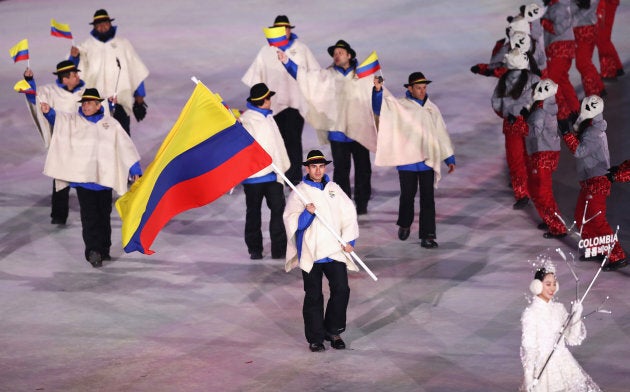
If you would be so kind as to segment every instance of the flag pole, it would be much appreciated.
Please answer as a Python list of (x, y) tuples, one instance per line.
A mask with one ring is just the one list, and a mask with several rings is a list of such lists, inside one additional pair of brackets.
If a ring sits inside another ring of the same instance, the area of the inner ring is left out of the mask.
[[(277, 166), (272, 162), (271, 165), (275, 172), (283, 178), (284, 182), (290, 186), (291, 188), (298, 196), (305, 205), (309, 203), (306, 199), (293, 184)], [(315, 215), (320, 221), (335, 237), (343, 246), (346, 246), (347, 244), (329, 224), (323, 217), (318, 214), (317, 210), (315, 210)], [(378, 279), (371, 270), (367, 267), (356, 253), (353, 250), (350, 254), (363, 268), (374, 281), (377, 281)]]
[[(271, 165), (274, 170), (277, 174), (281, 176), (285, 183), (289, 185), (293, 191), (297, 194), (304, 204), (308, 204), (308, 202), (305, 198), (279, 168), (272, 162)], [(347, 246), (347, 242), (342, 239), (332, 228), (324, 218), (322, 218), (315, 210), (315, 216), (317, 216), (322, 223), (335, 237), (343, 246)], [(374, 281), (377, 281), (378, 279), (371, 270), (367, 267), (356, 253), (353, 250), (350, 254), (363, 268)], [(196, 85), (201, 81), (193, 75), (191, 79)]]

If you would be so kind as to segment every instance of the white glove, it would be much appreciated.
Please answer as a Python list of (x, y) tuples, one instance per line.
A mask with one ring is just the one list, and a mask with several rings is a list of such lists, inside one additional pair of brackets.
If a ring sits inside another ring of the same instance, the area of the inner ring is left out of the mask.
[(573, 322), (577, 322), (581, 319), (583, 310), (583, 306), (581, 302), (577, 301), (572, 304), (572, 314), (573, 312), (572, 320)]

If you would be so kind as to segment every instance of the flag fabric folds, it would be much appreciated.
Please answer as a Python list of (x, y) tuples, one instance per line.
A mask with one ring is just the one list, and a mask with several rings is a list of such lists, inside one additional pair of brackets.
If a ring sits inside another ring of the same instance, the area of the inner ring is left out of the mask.
[(378, 57), (375, 51), (374, 51), (357, 67), (356, 72), (358, 78), (362, 78), (373, 74), (377, 71), (381, 69), (378, 59)]
[(279, 47), (285, 46), (289, 43), (289, 39), (286, 36), (286, 27), (273, 27), (269, 28), (265, 27), (263, 31), (268, 42), (270, 46)]
[(58, 23), (55, 19), (51, 19), (51, 35), (54, 36), (62, 38), (70, 39), (74, 38), (72, 36), (71, 30), (69, 25), (67, 24)]
[(184, 211), (211, 203), (246, 178), (271, 164), (271, 158), (234, 117), (215, 95), (206, 86), (199, 82), (172, 129), (166, 137), (152, 162), (142, 177), (115, 204), (122, 221), (122, 242), (125, 252), (137, 251), (147, 254), (155, 253), (149, 248), (159, 232), (172, 217)]
[(28, 94), (36, 94), (36, 92), (27, 81), (23, 79), (23, 80), (18, 81), (13, 87), (16, 92)]
[(14, 62), (14, 63), (19, 61), (28, 60), (29, 58), (28, 43), (28, 39), (23, 39), (10, 49), (10, 54)]

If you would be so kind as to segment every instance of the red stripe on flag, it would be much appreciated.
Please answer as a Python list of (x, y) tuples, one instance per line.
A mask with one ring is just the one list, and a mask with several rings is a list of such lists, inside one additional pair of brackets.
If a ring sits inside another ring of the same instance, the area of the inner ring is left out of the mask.
[(252, 143), (225, 162), (211, 171), (195, 178), (182, 182), (171, 188), (165, 193), (151, 215), (145, 223), (140, 236), (140, 242), (145, 254), (154, 254), (149, 248), (159, 232), (171, 218), (183, 211), (205, 205), (213, 201), (246, 178), (242, 173), (253, 173), (245, 163), (260, 161), (253, 158), (262, 154), (267, 155), (269, 161), (263, 166), (259, 170), (271, 164), (271, 159), (258, 143)]

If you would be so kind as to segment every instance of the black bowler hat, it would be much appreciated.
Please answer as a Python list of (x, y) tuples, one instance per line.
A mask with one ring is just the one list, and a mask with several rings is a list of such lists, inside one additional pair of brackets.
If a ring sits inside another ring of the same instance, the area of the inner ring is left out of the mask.
[(95, 24), (108, 21), (109, 22), (116, 20), (110, 17), (105, 9), (100, 9), (95, 12), (95, 13), (93, 17), (93, 22), (89, 23), (92, 25), (96, 25)]
[(77, 102), (97, 101), (101, 102), (105, 100), (104, 99), (100, 97), (100, 95), (97, 89), (95, 88), (87, 88), (83, 93), (80, 101)]
[(78, 72), (80, 71), (73, 62), (68, 60), (64, 60), (64, 61), (59, 62), (56, 67), (56, 72), (53, 72), (54, 75), (57, 75), (61, 73), (68, 72)]
[(432, 81), (426, 79), (422, 72), (415, 72), (411, 74), (410, 73), (408, 80), (408, 84), (404, 84), (404, 87), (408, 87), (415, 84), (428, 84), (432, 82)]
[(292, 26), (289, 21), (288, 17), (285, 15), (279, 15), (275, 18), (273, 26), (270, 26), (270, 28), (277, 27), (287, 27), (292, 29), (296, 26)]
[(332, 58), (335, 48), (342, 48), (346, 50), (347, 50), (353, 60), (356, 56), (356, 53), (346, 41), (342, 40), (338, 40), (336, 44), (327, 48), (328, 52)]
[(276, 94), (275, 92), (269, 90), (265, 83), (258, 83), (251, 87), (250, 91), (250, 95), (247, 99), (248, 102), (261, 101), (265, 99), (265, 98), (269, 98)]
[(322, 152), (318, 150), (312, 150), (308, 153), (306, 161), (305, 161), (301, 164), (304, 166), (308, 166), (312, 164), (329, 164), (333, 161), (326, 160)]

